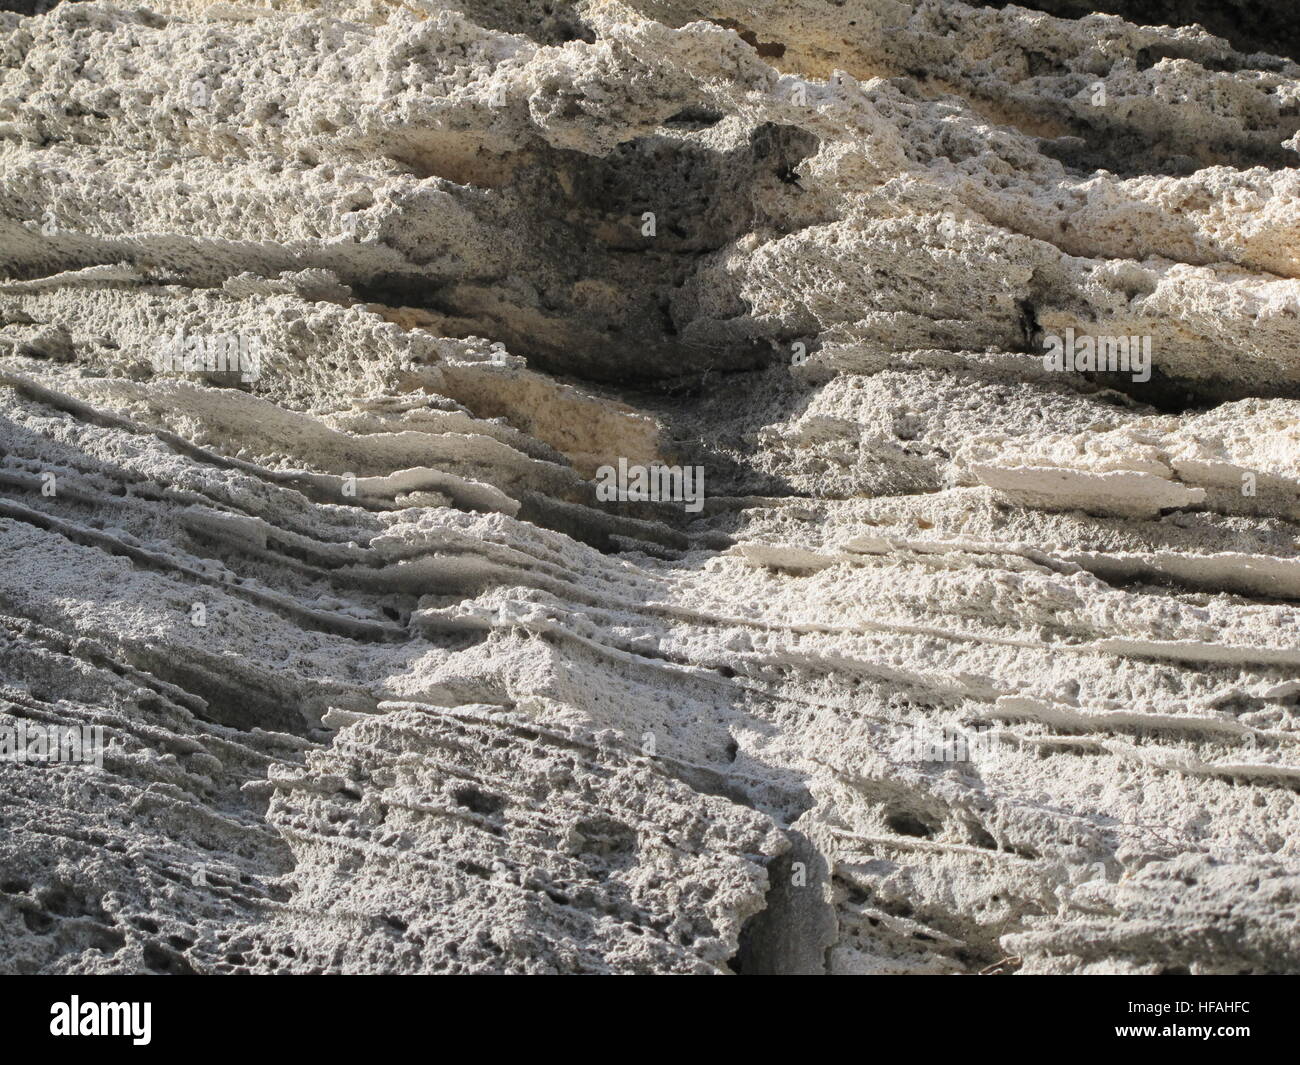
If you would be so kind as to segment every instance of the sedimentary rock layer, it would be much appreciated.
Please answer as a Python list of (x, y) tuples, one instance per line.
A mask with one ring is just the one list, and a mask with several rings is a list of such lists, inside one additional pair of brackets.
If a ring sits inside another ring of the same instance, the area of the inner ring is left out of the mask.
[[(1300, 970), (1300, 65), (1287, 19), (1239, 33), (1194, 5), (1044, 1), (1025, 7), (938, 0), (689, 0), (245, 2), (89, 0), (0, 11), (0, 747), (0, 967), (9, 972), (1277, 973)], [(642, 499), (603, 490), (610, 470), (702, 470), (699, 497)], [(91, 759), (19, 758), (9, 735), (89, 728)]]

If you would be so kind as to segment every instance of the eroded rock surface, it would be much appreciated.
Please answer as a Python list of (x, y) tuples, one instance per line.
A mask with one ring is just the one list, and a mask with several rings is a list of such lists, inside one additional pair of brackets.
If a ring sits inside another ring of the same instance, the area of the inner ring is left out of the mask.
[[(0, 968), (7, 972), (1276, 973), (1300, 967), (1300, 76), (1293, 23), (1220, 37), (1159, 5), (1044, 0), (1028, 8), (941, 0), (556, 0), (65, 3), (0, 11), (0, 727), (101, 727), (101, 757), (87, 764), (0, 760)], [(618, 463), (702, 467), (701, 503), (606, 498), (599, 478)], [(1063, 336), (1146, 338), (1150, 372), (1048, 366), (1043, 352)]]

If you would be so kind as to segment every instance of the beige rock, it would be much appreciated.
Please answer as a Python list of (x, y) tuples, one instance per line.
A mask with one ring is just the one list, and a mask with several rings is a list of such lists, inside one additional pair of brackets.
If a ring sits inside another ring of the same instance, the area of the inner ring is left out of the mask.
[[(90, 763), (0, 759), (0, 970), (7, 972), (1280, 973), (1300, 970), (1300, 716), (1300, 68), (1287, 33), (1269, 56), (1251, 32), (1136, 25), (1077, 0), (999, 7), (905, 0), (585, 0), (575, 3), (165, 0), (129, 7), (89, 0), (33, 17), (0, 11), (0, 748), (49, 726), (91, 729)], [(703, 468), (704, 504), (605, 497), (603, 468)], [(1149, 339), (1151, 375), (1043, 360), (1051, 337)]]

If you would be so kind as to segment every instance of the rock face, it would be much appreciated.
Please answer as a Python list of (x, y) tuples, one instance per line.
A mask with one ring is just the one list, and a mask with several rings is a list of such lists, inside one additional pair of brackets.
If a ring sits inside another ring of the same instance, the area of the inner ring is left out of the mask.
[[(1300, 84), (1295, 23), (1189, 25), (1238, 5), (1043, 0), (1031, 9), (940, 0), (584, 0), (538, 5), (499, 0), (20, 3), (0, 16), (0, 968), (7, 972), (1279, 973), (1300, 971)], [(28, 739), (75, 728), (90, 739), (68, 759)]]

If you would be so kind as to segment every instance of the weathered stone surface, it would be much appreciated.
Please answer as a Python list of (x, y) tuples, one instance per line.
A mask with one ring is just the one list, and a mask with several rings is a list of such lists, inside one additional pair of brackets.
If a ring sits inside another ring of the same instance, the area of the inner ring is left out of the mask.
[[(0, 732), (38, 725), (103, 727), (101, 765), (0, 760), (0, 968), (8, 972), (1263, 973), (1300, 971), (1300, 71), (1284, 18), (1267, 41), (1127, 2), (968, 6), (955, 0), (584, 0), (541, 7), (483, 0), (84, 3), (0, 11)], [(702, 506), (604, 496), (600, 470), (620, 464), (702, 466)], [(1043, 352), (1063, 336), (1148, 339), (1150, 374), (1047, 365)], [(220, 342), (221, 365), (161, 359), (176, 338)]]

